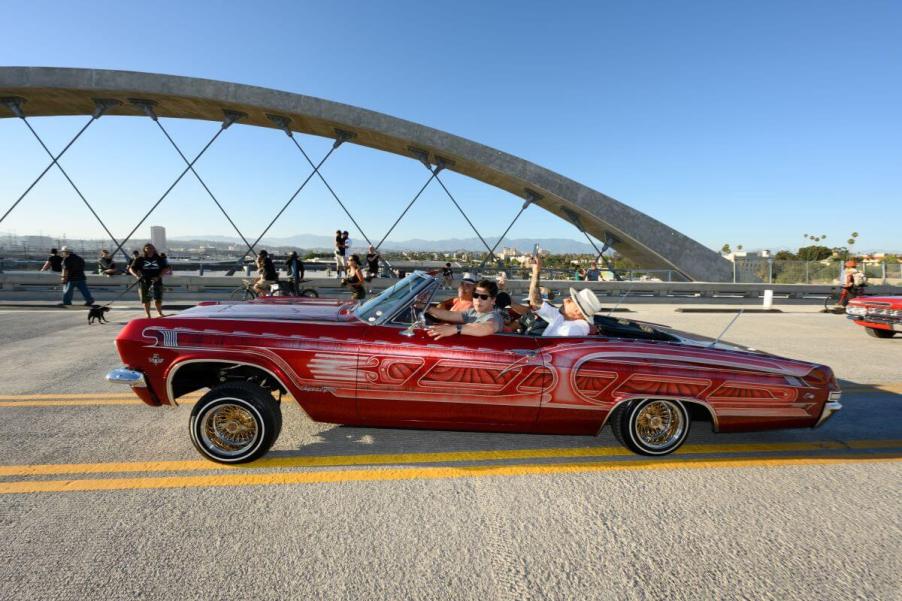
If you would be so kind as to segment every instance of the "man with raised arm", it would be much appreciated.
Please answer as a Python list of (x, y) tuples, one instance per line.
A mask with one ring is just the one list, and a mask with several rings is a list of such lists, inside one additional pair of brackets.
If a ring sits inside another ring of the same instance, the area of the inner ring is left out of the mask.
[(549, 324), (542, 333), (543, 337), (556, 336), (586, 336), (590, 334), (593, 317), (601, 308), (601, 304), (594, 292), (587, 288), (577, 292), (574, 288), (570, 288), (570, 297), (564, 299), (560, 309), (541, 299), (539, 291), (539, 276), (541, 268), (541, 259), (538, 255), (533, 260), (529, 294), (530, 309)]

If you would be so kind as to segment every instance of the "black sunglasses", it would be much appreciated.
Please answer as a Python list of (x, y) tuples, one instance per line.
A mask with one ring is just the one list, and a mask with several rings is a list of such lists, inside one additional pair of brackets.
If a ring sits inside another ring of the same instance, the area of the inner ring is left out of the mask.
[(487, 300), (494, 297), (490, 296), (492, 295), (486, 294), (474, 293), (473, 296), (474, 298), (478, 298), (483, 300)]

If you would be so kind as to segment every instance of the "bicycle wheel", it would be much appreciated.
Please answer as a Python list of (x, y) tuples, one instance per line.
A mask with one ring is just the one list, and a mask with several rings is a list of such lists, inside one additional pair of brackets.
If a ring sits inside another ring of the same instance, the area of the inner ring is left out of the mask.
[(256, 296), (252, 288), (246, 287), (240, 287), (233, 291), (230, 296), (230, 300), (240, 301), (244, 301), (253, 300)]
[(839, 294), (835, 288), (830, 291), (830, 293), (824, 300), (824, 312), (834, 312), (835, 307), (839, 304)]
[(299, 296), (309, 298), (318, 298), (319, 296), (317, 290), (310, 288), (308, 288), (301, 291)]

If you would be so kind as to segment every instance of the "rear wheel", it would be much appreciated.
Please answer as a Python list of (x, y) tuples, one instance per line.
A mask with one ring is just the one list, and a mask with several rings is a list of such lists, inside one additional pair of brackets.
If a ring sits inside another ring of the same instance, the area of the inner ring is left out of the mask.
[(233, 291), (230, 296), (230, 300), (242, 301), (246, 301), (256, 299), (256, 295), (252, 288), (246, 287), (242, 287)]
[(193, 445), (203, 456), (216, 462), (229, 464), (250, 462), (266, 454), (276, 440), (281, 430), (282, 418), (278, 403), (265, 389), (248, 382), (235, 382), (220, 385), (212, 389), (197, 402), (192, 410), (189, 422), (189, 432)]
[(301, 297), (314, 298), (318, 298), (319, 296), (317, 290), (310, 288), (308, 288), (301, 291), (300, 294)]
[(665, 455), (673, 452), (683, 444), (690, 428), (690, 419), (686, 407), (679, 401), (667, 399), (642, 399), (628, 402), (618, 408), (610, 420), (615, 437), (623, 445), (634, 452), (645, 455)]
[(896, 333), (895, 331), (886, 330), (868, 327), (864, 328), (868, 334), (873, 337), (884, 339), (888, 338), (892, 338)]

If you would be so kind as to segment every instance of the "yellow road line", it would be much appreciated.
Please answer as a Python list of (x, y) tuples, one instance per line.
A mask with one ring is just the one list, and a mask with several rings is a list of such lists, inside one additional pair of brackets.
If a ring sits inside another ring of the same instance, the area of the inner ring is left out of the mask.
[(332, 483), (344, 482), (436, 479), (571, 474), (625, 471), (767, 467), (801, 466), (902, 461), (901, 457), (893, 456), (815, 458), (803, 457), (740, 459), (735, 458), (715, 459), (665, 460), (618, 462), (602, 462), (567, 464), (537, 464), (506, 466), (481, 466), (319, 471), (315, 472), (251, 473), (204, 476), (36, 481), (0, 483), (0, 494), (9, 494), (140, 489), (154, 489)]
[(122, 405), (144, 405), (145, 403), (136, 397), (132, 399), (105, 399), (83, 400), (66, 400), (44, 401), (0, 401), (0, 408), (24, 408), (70, 406), (99, 406)]
[(897, 393), (902, 394), (902, 383), (887, 383), (883, 384), (875, 384), (871, 385), (863, 384), (858, 384), (842, 387), (843, 392), (856, 393), (881, 392)]
[[(209, 470), (244, 470), (270, 468), (305, 468), (347, 466), (367, 466), (430, 463), (477, 461), (611, 457), (634, 456), (632, 452), (620, 447), (590, 446), (592, 447), (412, 453), (393, 454), (349, 455), (304, 457), (299, 456), (263, 458), (252, 463), (240, 465), (226, 465), (202, 460), (104, 463), (11, 465), (0, 467), (0, 477), (70, 474), (94, 474), (148, 472), (173, 472)], [(855, 440), (851, 441), (823, 441), (809, 442), (685, 445), (678, 450), (677, 455), (731, 453), (794, 452), (844, 450), (876, 450), (902, 448), (902, 440)]]

